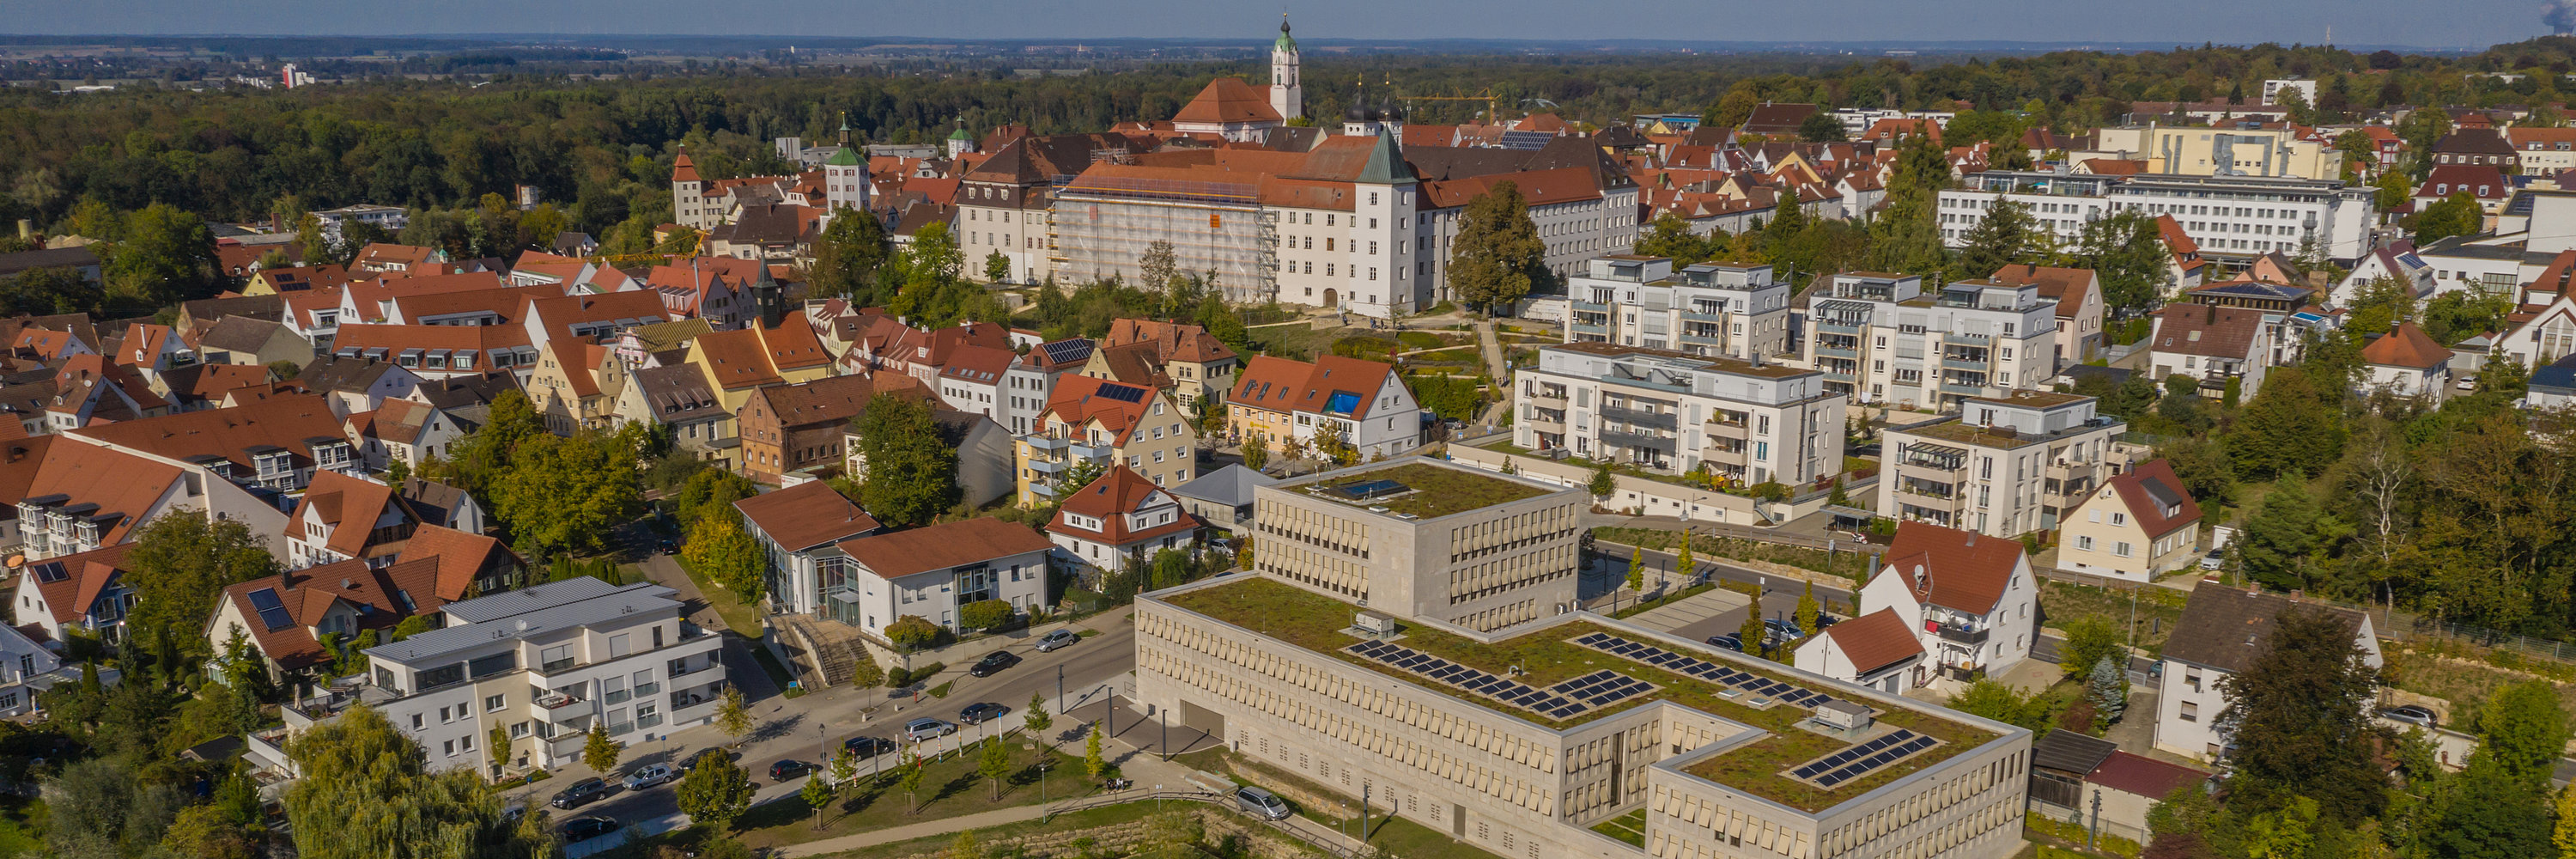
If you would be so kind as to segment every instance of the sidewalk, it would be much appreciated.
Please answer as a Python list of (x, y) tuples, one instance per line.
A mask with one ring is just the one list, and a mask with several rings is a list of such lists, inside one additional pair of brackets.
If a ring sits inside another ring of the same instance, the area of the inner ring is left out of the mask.
[[(995, 650), (1029, 642), (1055, 629), (1066, 628), (1078, 632), (1085, 629), (1107, 630), (1116, 626), (1132, 623), (1133, 603), (1071, 621), (1052, 620), (1027, 626), (1019, 629), (958, 642), (941, 647), (917, 651), (909, 654), (911, 666), (922, 666), (934, 662), (942, 663), (950, 669), (961, 671)], [(891, 669), (907, 664), (899, 657), (880, 668)]]

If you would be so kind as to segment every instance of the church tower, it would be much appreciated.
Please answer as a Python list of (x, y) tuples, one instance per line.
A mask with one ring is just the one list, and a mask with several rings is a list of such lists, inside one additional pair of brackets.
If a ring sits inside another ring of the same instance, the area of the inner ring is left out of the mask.
[(823, 170), (826, 183), (826, 210), (831, 211), (847, 208), (863, 212), (869, 208), (870, 181), (866, 157), (851, 144), (851, 133), (845, 118), (840, 129), (840, 146), (824, 163)]
[(672, 181), (674, 221), (681, 225), (701, 230), (715, 227), (713, 212), (704, 198), (705, 184), (683, 146), (675, 161)]
[(1270, 104), (1283, 121), (1302, 116), (1302, 87), (1299, 77), (1299, 54), (1297, 46), (1290, 34), (1290, 26), (1283, 11), (1283, 19), (1272, 55), (1272, 78)]

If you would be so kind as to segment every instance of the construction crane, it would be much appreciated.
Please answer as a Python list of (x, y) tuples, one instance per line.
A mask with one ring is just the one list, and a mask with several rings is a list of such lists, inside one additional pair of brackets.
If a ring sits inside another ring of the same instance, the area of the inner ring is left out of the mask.
[[(1491, 87), (1487, 87), (1482, 92), (1471, 95), (1460, 94), (1439, 96), (1401, 96), (1408, 104), (1408, 115), (1412, 110), (1411, 102), (1421, 101), (1482, 102), (1488, 107), (1484, 115), (1488, 122), (1498, 123), (1505, 120), (1500, 114), (1500, 108), (1503, 98), (1495, 93)], [(1524, 98), (1515, 102), (1515, 106), (1532, 105), (1553, 109), (1558, 106), (1555, 102), (1542, 98)]]

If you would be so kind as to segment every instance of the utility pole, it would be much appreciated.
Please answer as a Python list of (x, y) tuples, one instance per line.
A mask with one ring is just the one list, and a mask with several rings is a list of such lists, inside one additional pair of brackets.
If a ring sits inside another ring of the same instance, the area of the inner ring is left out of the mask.
[(2091, 850), (2096, 849), (2101, 812), (2102, 800), (2102, 793), (2097, 789), (2092, 796), (2092, 814), (2090, 826), (2088, 827), (2086, 849)]

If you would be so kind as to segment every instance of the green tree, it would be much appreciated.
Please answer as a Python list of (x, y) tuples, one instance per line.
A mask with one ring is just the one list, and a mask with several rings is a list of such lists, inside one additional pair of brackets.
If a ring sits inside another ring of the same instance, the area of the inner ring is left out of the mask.
[(102, 272), (112, 293), (156, 306), (207, 295), (218, 271), (212, 230), (198, 215), (166, 203), (155, 203), (124, 218), (120, 232), (101, 259)]
[(2086, 222), (2077, 238), (2076, 262), (2093, 270), (2100, 281), (2106, 310), (2144, 312), (2156, 306), (2171, 284), (2170, 257), (2165, 249), (2155, 218), (2133, 208)]
[(2552, 854), (2552, 829), (2544, 783), (2540, 785), (2483, 772), (2474, 766), (2451, 782), (2457, 791), (2446, 799), (2448, 807), (2424, 835), (2429, 855), (2449, 859), (2524, 859)]
[(1170, 289), (1180, 276), (1174, 247), (1169, 241), (1157, 240), (1148, 244), (1146, 251), (1139, 257), (1140, 277), (1140, 286), (1150, 292), (1160, 292)]
[(1100, 781), (1108, 768), (1103, 755), (1102, 742), (1103, 736), (1101, 724), (1097, 720), (1091, 724), (1085, 740), (1084, 763), (1085, 772), (1092, 781)]
[(967, 603), (959, 608), (959, 621), (962, 628), (977, 630), (996, 629), (1009, 623), (1015, 612), (1007, 602), (997, 599), (986, 599)]
[(2125, 710), (2129, 689), (2126, 670), (2112, 657), (2106, 656), (2093, 664), (2087, 686), (2087, 694), (2100, 718), (2109, 721), (2117, 721)]
[(807, 269), (810, 287), (814, 295), (846, 297), (856, 306), (870, 306), (887, 300), (877, 292), (878, 277), (891, 255), (891, 244), (881, 221), (876, 216), (854, 214), (848, 217), (835, 216), (814, 243), (814, 259)]
[(989, 283), (1005, 283), (1011, 278), (1011, 264), (1009, 258), (997, 250), (988, 253), (983, 262), (985, 279)]
[(2421, 247), (2447, 237), (2475, 235), (2484, 229), (2484, 212), (2481, 202), (2470, 192), (2463, 190), (2454, 192), (2441, 200), (2431, 204), (2414, 216), (2415, 242)]
[(988, 738), (982, 743), (977, 762), (977, 772), (991, 783), (993, 800), (999, 802), (1002, 782), (1012, 772), (1012, 764), (1004, 743), (998, 738)]
[(693, 823), (717, 832), (728, 831), (734, 821), (750, 808), (756, 791), (747, 774), (728, 755), (711, 755), (703, 759), (685, 775), (677, 788), (677, 802), (680, 810), (692, 818)]
[(881, 522), (896, 526), (924, 525), (957, 504), (963, 493), (957, 483), (957, 452), (943, 438), (927, 404), (918, 398), (888, 393), (874, 396), (856, 422), (861, 456), (866, 468), (860, 506)]
[(2121, 630), (2109, 621), (2096, 617), (2087, 616), (2072, 620), (2065, 625), (2065, 637), (2059, 648), (2062, 655), (2060, 666), (2064, 677), (2072, 678), (2089, 671), (2094, 663), (2106, 658), (2125, 661), (2127, 654), (2123, 644)]
[(1643, 546), (1633, 548), (1627, 571), (1626, 581), (1630, 590), (1641, 594), (1644, 590), (1645, 574), (1645, 566), (1643, 560)]
[(1806, 636), (1818, 635), (1822, 630), (1820, 623), (1821, 608), (1815, 596), (1814, 584), (1812, 580), (1805, 582), (1805, 589), (1795, 608), (1795, 621)]
[(2007, 684), (1991, 679), (1979, 679), (1950, 702), (1949, 706), (1962, 712), (2036, 731), (2044, 731), (2054, 717), (2043, 702), (2022, 695)]
[(635, 449), (620, 437), (587, 429), (570, 438), (541, 434), (524, 439), (511, 452), (508, 469), (492, 478), (495, 486), (494, 513), (507, 524), (522, 555), (546, 556), (562, 552), (602, 554), (617, 525), (635, 520), (643, 510)]
[(2357, 820), (2377, 815), (2387, 793), (2372, 767), (2367, 709), (2376, 692), (2376, 672), (2364, 659), (2349, 622), (2327, 611), (2300, 606), (2280, 611), (2247, 669), (2218, 680), (2226, 705), (2217, 723), (2235, 726), (2235, 769), (2227, 781), (2231, 811), (2252, 812), (2285, 808), (2298, 798), (2316, 798), (2335, 820)]
[(503, 814), (502, 798), (469, 769), (428, 772), (424, 748), (369, 706), (358, 706), (334, 720), (301, 732), (288, 746), (288, 754), (305, 778), (288, 787), (282, 799), (299, 856), (321, 859), (467, 859), (471, 857), (523, 857), (539, 859), (556, 855), (554, 842), (543, 830), (514, 824)]
[(2471, 758), (2471, 765), (2495, 775), (2537, 789), (2546, 788), (2554, 766), (2561, 757), (2572, 732), (2567, 714), (2558, 704), (2554, 684), (2544, 680), (2530, 680), (2507, 687), (2489, 699), (2478, 713), (2477, 728), (2482, 740)]
[[(129, 628), (139, 630), (182, 630), (203, 628), (214, 613), (216, 599), (227, 585), (277, 574), (282, 568), (266, 548), (266, 537), (254, 534), (240, 519), (209, 520), (201, 516), (161, 516), (136, 529), (122, 579), (136, 591), (128, 622)], [(203, 637), (183, 636), (190, 651), (202, 656), (208, 645)]]
[(75, 269), (64, 267), (46, 267), (27, 270), (0, 280), (0, 310), (13, 314), (47, 315), (91, 312), (100, 309), (104, 297), (99, 285), (91, 282)]
[(681, 555), (695, 568), (748, 604), (759, 600), (765, 589), (766, 556), (757, 543), (738, 523), (730, 510), (708, 508), (691, 524)]
[(1694, 233), (1690, 225), (1677, 211), (1668, 209), (1649, 223), (1632, 246), (1633, 253), (1671, 258), (1677, 266), (1687, 266), (1705, 260), (1709, 254), (1706, 239)]
[(834, 789), (821, 778), (820, 774), (812, 774), (800, 790), (798, 796), (815, 811), (814, 829), (819, 830), (823, 828), (823, 810), (830, 804), (835, 794)]
[(1462, 214), (1458, 233), (1453, 242), (1448, 271), (1451, 285), (1462, 301), (1491, 308), (1515, 302), (1546, 282), (1545, 246), (1529, 214), (1527, 203), (1516, 183), (1507, 180), (1494, 183), (1486, 192), (1470, 200)]
[(2027, 204), (2016, 202), (1997, 195), (1978, 222), (1965, 233), (1959, 264), (1960, 270), (1976, 277), (1987, 277), (2007, 265), (2021, 261), (2040, 229)]
[(2409, 176), (2405, 171), (2391, 169), (2384, 172), (2370, 184), (2374, 191), (2374, 202), (2383, 211), (2395, 210), (2405, 206), (2411, 198), (2414, 186), (2409, 180)]
[(1744, 653), (1761, 657), (1769, 652), (1766, 646), (1768, 628), (1764, 621), (1764, 615), (1760, 594), (1754, 593), (1747, 607), (1745, 618), (1739, 627), (1738, 634)]
[(755, 727), (753, 718), (745, 705), (745, 698), (739, 687), (728, 684), (722, 696), (715, 718), (715, 723), (721, 731), (739, 741), (747, 737)]
[(911, 649), (926, 647), (936, 642), (944, 632), (940, 626), (916, 615), (903, 615), (885, 629), (886, 638), (896, 646)]
[(486, 753), (495, 774), (502, 768), (509, 766), (513, 755), (513, 741), (506, 726), (496, 723), (486, 734)]
[(1848, 140), (1847, 133), (1842, 122), (1833, 113), (1820, 110), (1801, 122), (1798, 132), (1801, 140), (1808, 142), (1836, 142)]
[(1587, 483), (1587, 491), (1597, 500), (1606, 500), (1616, 492), (1617, 486), (1616, 478), (1608, 462), (1604, 461), (1596, 465)]
[(2340, 458), (2345, 434), (2340, 406), (2341, 388), (2318, 381), (2302, 366), (2276, 368), (2267, 377), (2259, 393), (2243, 408), (2230, 432), (2225, 437), (2225, 447), (2240, 480), (2269, 480), (2289, 473), (2316, 474)]
[(595, 723), (587, 735), (581, 759), (585, 766), (598, 773), (606, 774), (614, 770), (622, 754), (621, 745), (610, 739), (604, 723)]
[(2332, 544), (2354, 530), (2323, 509), (2307, 489), (2305, 481), (2294, 473), (2277, 482), (2256, 511), (2246, 522), (2236, 546), (2236, 557), (2247, 576), (2269, 587), (2284, 590), (2312, 588), (2319, 584), (2320, 569)]
[(1938, 274), (1947, 268), (1948, 257), (1937, 221), (1937, 192), (1951, 182), (1946, 154), (1925, 135), (1908, 136), (1898, 153), (1896, 167), (1887, 184), (1884, 210), (1872, 219), (1869, 226), (1868, 266), (1877, 270), (1926, 275)]
[(926, 777), (926, 767), (924, 762), (915, 750), (908, 746), (903, 751), (898, 766), (898, 787), (906, 793), (908, 800), (907, 814), (914, 814), (918, 812), (917, 792)]
[(901, 288), (887, 304), (888, 310), (916, 326), (930, 328), (946, 327), (958, 319), (964, 307), (958, 288), (963, 264), (962, 254), (947, 224), (934, 222), (916, 231), (913, 239), (900, 253), (900, 266), (905, 275)]
[(950, 846), (943, 859), (984, 859), (985, 854), (980, 843), (971, 830), (961, 830), (953, 837)]
[(160, 848), (170, 856), (194, 859), (253, 859), (256, 855), (254, 835), (266, 835), (229, 818), (225, 809), (212, 805), (199, 805), (182, 809), (163, 832), (159, 842)]
[(1762, 95), (1758, 87), (1750, 79), (1737, 82), (1715, 103), (1703, 112), (1702, 125), (1711, 127), (1730, 130), (1741, 126), (1762, 101)]
[(2555, 822), (2551, 835), (2551, 840), (2559, 859), (2576, 859), (2576, 787), (2559, 789), (2555, 801)]
[(854, 750), (845, 747), (830, 759), (828, 766), (831, 787), (835, 796), (854, 790), (857, 785), (857, 776), (859, 769), (859, 758)]
[(1024, 713), (1024, 726), (1031, 739), (1041, 739), (1052, 726), (1053, 722), (1052, 716), (1046, 711), (1046, 701), (1042, 692), (1033, 692), (1032, 697)]
[(1270, 455), (1268, 439), (1256, 436), (1246, 438), (1241, 448), (1243, 465), (1257, 472), (1262, 470), (1266, 465)]

